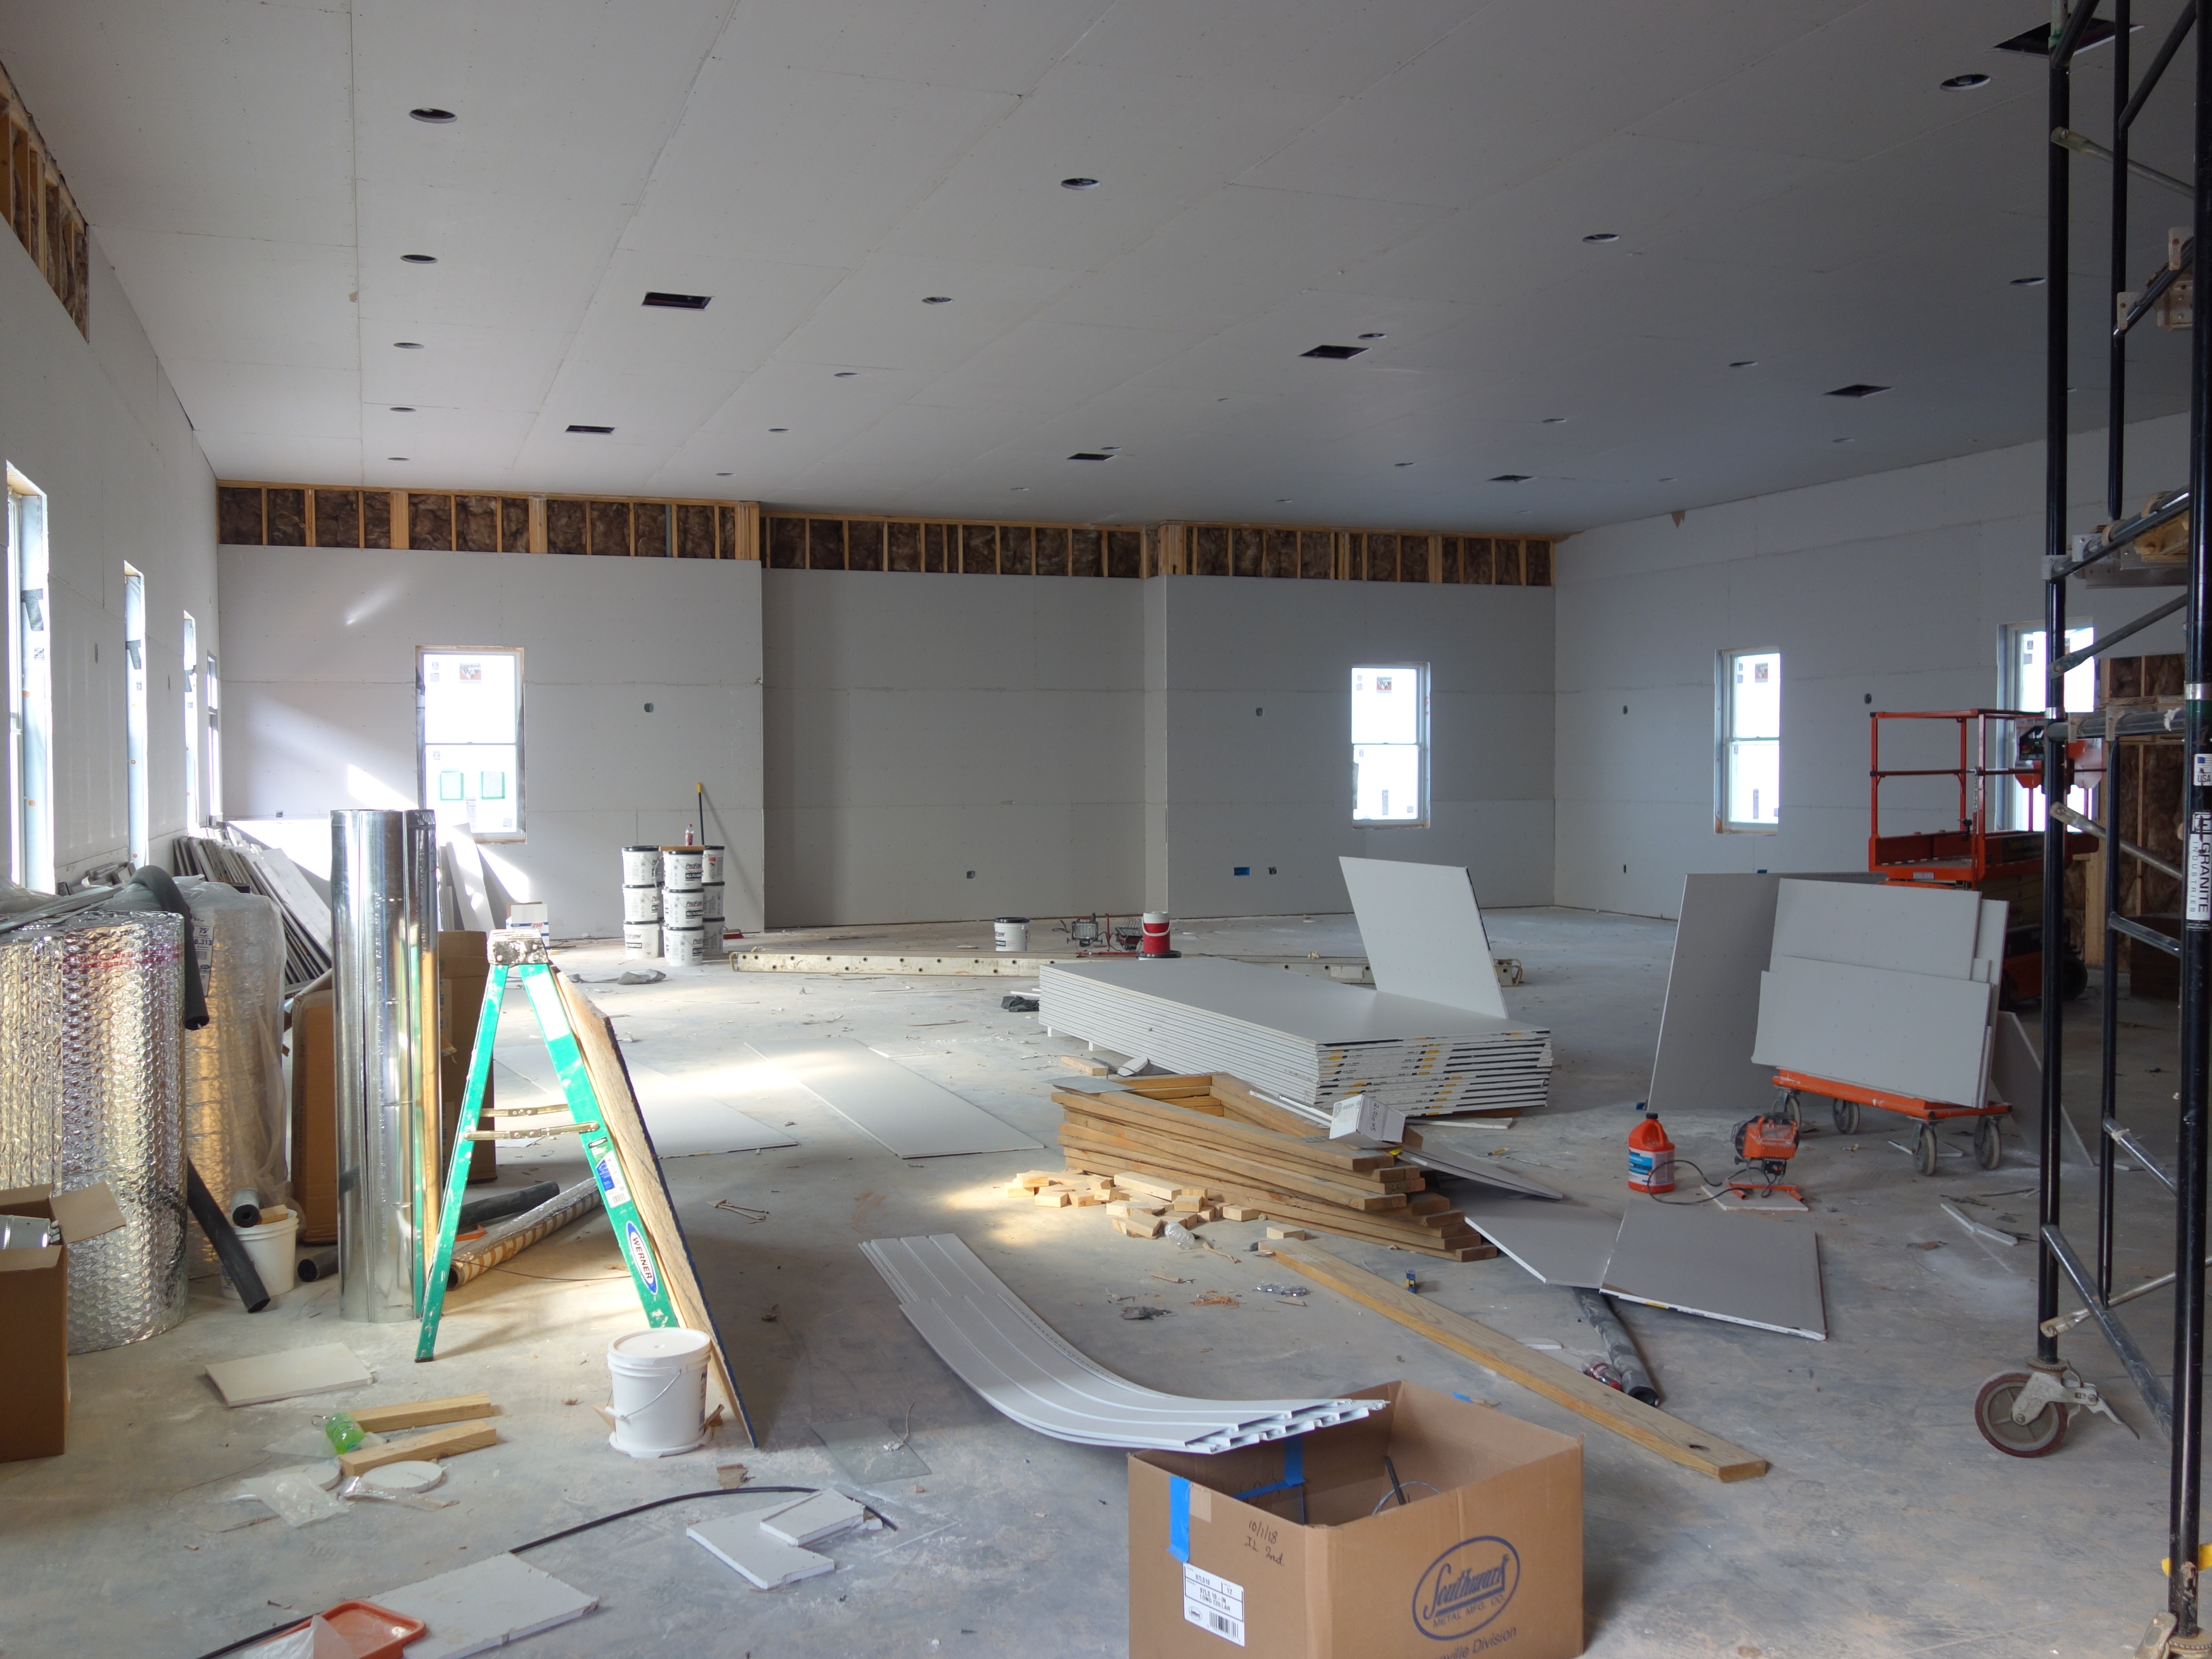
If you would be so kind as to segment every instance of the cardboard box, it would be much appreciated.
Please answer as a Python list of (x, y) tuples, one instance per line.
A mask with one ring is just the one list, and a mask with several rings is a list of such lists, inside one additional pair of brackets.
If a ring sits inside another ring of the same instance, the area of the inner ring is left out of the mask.
[[(1402, 1381), (1357, 1392), (1392, 1404), (1363, 1420), (1213, 1456), (1145, 1452), (1129, 1457), (1129, 1650), (1132, 1659), (1226, 1659), (1236, 1647), (1263, 1659), (1571, 1659), (1583, 1651), (1581, 1441)], [(1412, 1504), (1398, 1506), (1383, 1460), (1388, 1455)]]
[(292, 1124), (290, 1172), (293, 1201), (301, 1214), (300, 1244), (327, 1245), (337, 1242), (338, 1234), (337, 1148), (335, 1115), (335, 1060), (333, 1038), (333, 992), (327, 987), (299, 998), (294, 1005), (290, 1031)]
[[(439, 1024), (441, 1140), (448, 1158), (466, 1087), (467, 1076), (489, 969), (488, 933), (483, 931), (441, 930), (438, 935), (436, 991)], [(495, 1143), (476, 1142), (471, 1152), (470, 1185), (495, 1181), (497, 1175)], [(488, 1115), (494, 1107), (495, 1079), (488, 1073), (482, 1110)]]
[(58, 1455), (64, 1451), (70, 1401), (67, 1344), (68, 1243), (81, 1243), (124, 1226), (125, 1219), (105, 1182), (60, 1194), (45, 1185), (0, 1192), (0, 1214), (27, 1215), (53, 1220), (60, 1225), (64, 1242), (43, 1248), (0, 1249), (0, 1329), (7, 1334), (9, 1354), (0, 1370), (0, 1462)]

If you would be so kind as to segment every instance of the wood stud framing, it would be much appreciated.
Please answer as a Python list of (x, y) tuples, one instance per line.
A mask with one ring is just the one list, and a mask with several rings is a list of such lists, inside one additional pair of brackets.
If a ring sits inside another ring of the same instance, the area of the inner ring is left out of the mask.
[(85, 223), (51, 153), (4, 68), (0, 66), (0, 206), (10, 228), (82, 335), (88, 335), (88, 246)]
[(1170, 574), (1545, 586), (1553, 583), (1549, 539), (1281, 526), (1171, 523), (1131, 526), (782, 514), (749, 502), (394, 491), (227, 482), (219, 485), (219, 539), (224, 544), (760, 560), (772, 568), (1126, 578)]

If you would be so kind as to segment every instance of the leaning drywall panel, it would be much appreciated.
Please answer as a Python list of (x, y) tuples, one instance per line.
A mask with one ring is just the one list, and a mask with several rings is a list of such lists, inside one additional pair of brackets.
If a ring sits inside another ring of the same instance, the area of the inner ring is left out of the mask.
[(1465, 867), (1346, 857), (1339, 859), (1377, 991), (1505, 1018), (1506, 1009), (1471, 878)]
[(1755, 1060), (1757, 1063), (1932, 1101), (1979, 1105), (1983, 1100), (1988, 1060), (1988, 1032), (1996, 988), (1979, 981), (1778, 957), (1761, 981)]
[(1898, 884), (1842, 884), (1784, 878), (1778, 890), (1771, 955), (1952, 977), (1971, 977), (1985, 906), (1974, 890)]

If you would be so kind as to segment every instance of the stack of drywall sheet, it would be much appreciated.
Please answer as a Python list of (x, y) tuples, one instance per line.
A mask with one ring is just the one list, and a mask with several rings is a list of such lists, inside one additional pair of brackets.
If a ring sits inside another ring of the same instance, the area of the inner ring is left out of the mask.
[(1978, 1105), (1986, 1098), (1990, 1042), (2008, 906), (1964, 890), (1784, 880), (1779, 884), (1771, 965), (1762, 978), (1753, 1062), (1930, 1101)]
[(1422, 1173), (1385, 1150), (1358, 1147), (1321, 1135), (1292, 1134), (1273, 1123), (1249, 1121), (1251, 1099), (1231, 1078), (1213, 1076), (1133, 1080), (1132, 1089), (1112, 1091), (1056, 1090), (1053, 1097), (1064, 1110), (1060, 1139), (1070, 1169), (1103, 1176), (1131, 1174), (1189, 1183), (1274, 1219), (1457, 1261), (1480, 1260), (1494, 1254), (1448, 1200), (1429, 1191)]
[(1219, 958), (1187, 957), (1164, 961), (1130, 959), (1048, 963), (1040, 973), (1040, 1016), (1048, 1029), (1181, 1072), (1230, 1071), (1273, 1099), (1314, 1109), (1357, 1092), (1412, 1115), (1475, 1110), (1534, 1110), (1546, 1103), (1553, 1060), (1548, 1030), (1503, 1018)]
[(951, 1369), (1002, 1413), (1036, 1431), (1070, 1442), (1120, 1448), (1211, 1453), (1285, 1437), (1364, 1416), (1385, 1403), (1379, 1401), (1312, 1398), (1259, 1401), (1213, 1401), (1170, 1395), (1139, 1387), (1109, 1373), (1066, 1343), (1021, 1301), (954, 1235), (873, 1240), (860, 1247), (899, 1298), (902, 1312)]

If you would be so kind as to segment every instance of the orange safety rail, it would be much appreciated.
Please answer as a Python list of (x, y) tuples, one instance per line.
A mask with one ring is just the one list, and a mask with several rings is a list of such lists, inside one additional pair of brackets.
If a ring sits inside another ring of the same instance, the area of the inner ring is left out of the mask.
[[(1870, 720), (1870, 785), (1869, 870), (1896, 882), (1921, 881), (1978, 887), (1992, 878), (2034, 872), (2041, 867), (2042, 831), (1993, 830), (1988, 826), (1993, 781), (2007, 781), (2033, 788), (2042, 781), (2037, 769), (1987, 764), (1993, 738), (2007, 755), (2016, 746), (2016, 726), (2042, 719), (2033, 713), (1991, 709), (1953, 711), (1872, 711)], [(1881, 791), (1885, 780), (1910, 777), (1944, 777), (1956, 781), (1957, 827), (1929, 832), (1886, 836), (1881, 833)], [(1881, 756), (1884, 723), (1893, 720), (1951, 721), (1957, 725), (1957, 765), (1936, 768), (1885, 768)], [(2069, 833), (2065, 838), (2069, 858), (2094, 851), (2098, 840), (2088, 834)]]
[(1772, 1079), (1777, 1088), (1848, 1102), (1928, 1121), (1966, 1117), (1999, 1116), (2009, 1114), (2010, 1107), (2002, 1102), (1990, 1101), (1979, 1107), (1928, 1100), (1779, 1068)]

